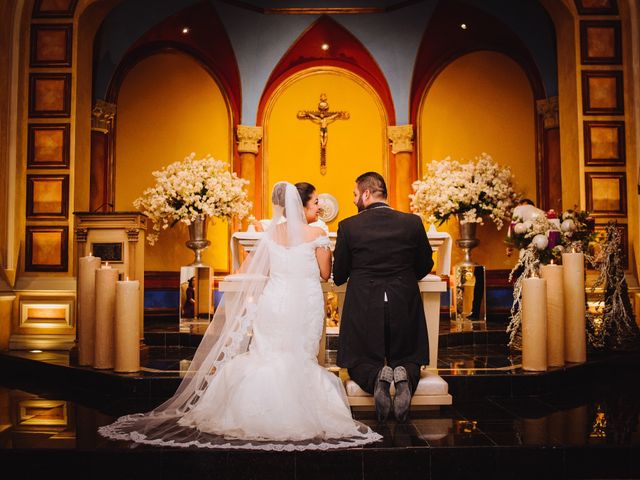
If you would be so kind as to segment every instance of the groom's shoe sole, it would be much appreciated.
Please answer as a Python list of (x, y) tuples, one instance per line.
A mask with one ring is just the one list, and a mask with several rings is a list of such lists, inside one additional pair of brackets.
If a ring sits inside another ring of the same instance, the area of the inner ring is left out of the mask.
[(380, 371), (376, 380), (374, 394), (375, 405), (378, 422), (382, 423), (386, 421), (392, 408), (392, 404), (390, 392), (390, 386), (393, 379), (393, 370), (389, 367), (385, 366)]
[(403, 423), (407, 421), (412, 397), (407, 375), (405, 367), (396, 367), (394, 370), (394, 382), (396, 391), (393, 404), (394, 415), (397, 421)]

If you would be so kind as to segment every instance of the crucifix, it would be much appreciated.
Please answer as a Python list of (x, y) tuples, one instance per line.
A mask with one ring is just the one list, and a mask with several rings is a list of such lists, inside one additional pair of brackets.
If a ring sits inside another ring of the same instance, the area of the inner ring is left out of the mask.
[(318, 110), (314, 111), (305, 110), (297, 112), (297, 118), (303, 120), (307, 119), (320, 126), (320, 171), (322, 175), (326, 175), (326, 147), (328, 139), (328, 125), (336, 120), (341, 119), (346, 120), (350, 118), (349, 112), (343, 111), (339, 111), (333, 112), (329, 111), (329, 106), (326, 94), (322, 93), (320, 96), (320, 101), (318, 105)]

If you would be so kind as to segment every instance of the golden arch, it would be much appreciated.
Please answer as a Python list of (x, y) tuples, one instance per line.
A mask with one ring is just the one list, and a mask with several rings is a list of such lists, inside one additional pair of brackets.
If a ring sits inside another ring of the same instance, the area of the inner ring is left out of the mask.
[[(370, 152), (381, 160), (368, 162), (362, 160), (355, 155), (348, 157), (351, 151), (336, 153), (336, 147), (332, 147), (332, 139), (337, 138), (333, 145), (339, 145), (340, 141), (338, 137), (350, 134), (349, 138), (354, 141), (353, 128), (363, 128), (365, 122), (357, 114), (346, 121), (333, 124), (330, 128), (327, 165), (328, 173), (323, 179), (319, 173), (319, 144), (315, 135), (307, 153), (311, 152), (309, 161), (317, 175), (309, 170), (310, 178), (284, 178), (293, 181), (309, 181), (315, 184), (320, 192), (326, 191), (327, 187), (339, 187), (340, 191), (333, 191), (340, 204), (340, 216), (329, 225), (337, 227), (337, 221), (348, 216), (350, 212), (345, 208), (351, 203), (351, 191), (355, 177), (366, 170), (379, 169), (389, 182), (391, 171), (386, 133), (388, 115), (380, 97), (370, 84), (361, 77), (346, 69), (325, 66), (306, 69), (296, 73), (280, 84), (271, 96), (267, 99), (261, 120), (265, 134), (262, 151), (260, 195), (265, 206), (269, 204), (270, 183), (283, 178), (270, 178), (275, 174), (281, 173), (286, 165), (274, 157), (282, 146), (283, 140), (274, 129), (281, 127), (279, 106), (284, 101), (290, 101), (286, 96), (294, 88), (304, 82), (310, 84), (317, 83), (321, 77), (332, 79), (360, 91), (360, 98), (369, 102), (368, 108), (375, 116), (378, 130), (369, 133), (367, 138), (380, 149), (376, 152)], [(335, 86), (326, 85), (316, 86), (320, 89), (327, 87), (327, 91), (312, 91), (301, 100), (296, 109), (290, 108), (291, 118), (290, 122), (298, 132), (302, 129), (319, 128), (310, 122), (302, 122), (296, 118), (297, 111), (316, 107), (320, 93), (327, 93), (330, 105), (333, 110), (346, 110), (367, 107), (353, 103), (350, 107), (335, 91)], [(339, 161), (354, 160), (361, 170), (355, 175)], [(288, 174), (293, 174), (292, 165), (285, 168)], [(331, 87), (334, 91), (332, 97)]]

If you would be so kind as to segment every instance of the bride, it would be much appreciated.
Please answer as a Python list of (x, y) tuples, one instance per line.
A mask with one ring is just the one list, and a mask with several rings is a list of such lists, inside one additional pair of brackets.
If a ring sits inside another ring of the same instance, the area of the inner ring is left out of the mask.
[(236, 276), (240, 286), (238, 294), (225, 294), (184, 378), (174, 396), (151, 412), (120, 417), (115, 423), (100, 428), (99, 433), (108, 438), (157, 445), (188, 447), (260, 449), (265, 450), (321, 450), (356, 446), (377, 441), (381, 436), (352, 418), (343, 386), (339, 378), (318, 364), (316, 359), (324, 321), (324, 301), (319, 279), (329, 279), (331, 268), (330, 242), (322, 229), (307, 225), (317, 219), (317, 195), (312, 186), (306, 184), (299, 190), (291, 183), (281, 182), (275, 185), (272, 194), (273, 218), (262, 239)]

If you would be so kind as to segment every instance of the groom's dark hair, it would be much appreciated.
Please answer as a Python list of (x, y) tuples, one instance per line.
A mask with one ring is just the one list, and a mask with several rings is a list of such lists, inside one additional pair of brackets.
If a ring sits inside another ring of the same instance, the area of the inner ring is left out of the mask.
[(378, 172), (366, 172), (359, 176), (356, 180), (359, 192), (362, 194), (364, 191), (369, 190), (372, 195), (377, 195), (385, 199), (387, 198), (387, 187), (384, 178)]

